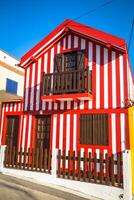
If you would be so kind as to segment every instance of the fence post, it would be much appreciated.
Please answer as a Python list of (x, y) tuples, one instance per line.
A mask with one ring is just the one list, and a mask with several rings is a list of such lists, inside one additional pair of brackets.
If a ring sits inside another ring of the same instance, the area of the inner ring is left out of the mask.
[(52, 152), (52, 171), (51, 172), (53, 173), (51, 173), (54, 178), (56, 178), (57, 174), (57, 161), (58, 149), (54, 149)]
[(0, 148), (0, 172), (2, 172), (4, 167), (5, 153), (6, 145), (1, 145)]
[(131, 167), (131, 152), (130, 150), (127, 150), (123, 151), (123, 178), (124, 194), (124, 200), (132, 200), (132, 182)]

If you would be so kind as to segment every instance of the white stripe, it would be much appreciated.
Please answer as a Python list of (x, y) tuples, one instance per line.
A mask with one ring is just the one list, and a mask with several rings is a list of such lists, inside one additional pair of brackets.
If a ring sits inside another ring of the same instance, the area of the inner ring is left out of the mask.
[(93, 56), (93, 45), (90, 41), (89, 43), (88, 48), (88, 62), (89, 70), (92, 70)]
[(34, 100), (34, 87), (35, 73), (35, 62), (32, 66), (32, 75), (31, 88), (30, 101), (30, 110), (33, 110)]
[(6, 104), (6, 112), (8, 112), (8, 110), (9, 104)]
[(66, 125), (66, 152), (67, 154), (70, 148), (70, 114), (67, 114)]
[(67, 101), (67, 109), (70, 109), (71, 107), (71, 101)]
[(57, 124), (57, 114), (54, 114), (53, 119), (53, 132), (52, 145), (52, 151), (55, 151), (56, 147), (56, 132), (57, 128), (56, 130)]
[(122, 113), (120, 115), (120, 121), (121, 135), (121, 151), (124, 151), (126, 149), (126, 145), (124, 144), (126, 144), (125, 133), (126, 135), (125, 130), (125, 115), (126, 114)]
[(69, 35), (68, 38), (68, 49), (72, 48), (71, 47), (71, 35)]
[(58, 104), (56, 103), (54, 103), (54, 110), (57, 110), (58, 108)]
[[(80, 151), (80, 155), (83, 159), (84, 155), (84, 148), (81, 148)], [(83, 166), (84, 161), (80, 161), (80, 167), (82, 171), (84, 169)]]
[(92, 109), (92, 100), (89, 100), (88, 103), (88, 108), (91, 109)]
[(62, 153), (63, 145), (63, 114), (60, 114), (60, 125), (59, 138), (59, 148), (61, 151)]
[(22, 148), (24, 151), (25, 142), (26, 128), (26, 116), (24, 116), (23, 130), (22, 141)]
[(41, 60), (42, 62), (41, 57), (38, 61), (38, 67), (37, 80), (36, 94), (36, 110), (39, 110), (40, 96), (40, 82), (41, 68)]
[(47, 69), (48, 57), (48, 53), (45, 53), (44, 56), (44, 72), (47, 73)]
[(66, 47), (66, 37), (64, 37), (63, 40), (63, 51)]
[(46, 102), (44, 100), (42, 103), (42, 110), (45, 110), (46, 108)]
[(0, 137), (0, 146), (2, 142), (2, 140), (1, 142), (3, 129), (4, 123), (4, 115), (5, 109), (5, 105), (4, 103), (2, 110), (1, 123)]
[(77, 110), (77, 102), (74, 102), (74, 110)]
[(115, 61), (116, 57), (115, 52), (112, 52), (112, 102), (113, 106), (112, 104), (113, 108), (116, 108), (116, 68)]
[(28, 66), (27, 71), (26, 82), (25, 95), (25, 110), (24, 108), (25, 112), (28, 108), (28, 101), (29, 87), (29, 81), (30, 73), (30, 69)]
[(52, 110), (52, 102), (48, 102), (48, 110)]
[(78, 37), (76, 36), (74, 36), (74, 48), (78, 48)]
[(51, 54), (50, 65), (50, 73), (53, 73), (54, 69), (54, 46), (51, 50)]
[(60, 109), (63, 110), (64, 110), (64, 101), (61, 101), (60, 104)]
[(105, 47), (104, 50), (104, 108), (108, 108), (108, 51)]
[(97, 109), (100, 108), (100, 46), (96, 45), (96, 107)]
[(27, 144), (27, 148), (31, 147), (30, 146), (31, 134), (32, 120), (32, 115), (29, 116), (29, 120), (28, 127), (29, 125), (28, 130), (28, 137), (27, 142), (28, 140)]
[(17, 110), (17, 104), (15, 102), (14, 109), (15, 113)]
[(61, 53), (60, 52), (60, 42), (58, 42), (57, 47), (57, 54)]
[(81, 49), (85, 49), (85, 39), (81, 39)]
[(73, 118), (74, 116), (73, 127), (73, 151), (76, 151), (76, 145), (77, 135), (76, 137), (77, 129), (77, 116), (75, 113), (74, 115)]
[(21, 107), (21, 103), (19, 103), (18, 106), (18, 111), (20, 111)]
[[(96, 149), (96, 158), (99, 159), (100, 157), (100, 149)], [(97, 163), (97, 170), (95, 171), (100, 172), (100, 163)]]
[(115, 114), (111, 114), (111, 118), (112, 122), (111, 120), (112, 130), (112, 153), (115, 154), (116, 152), (116, 120), (115, 116), (116, 118)]
[(80, 109), (84, 109), (84, 100), (81, 100), (80, 103)]
[(14, 111), (13, 110), (13, 104), (10, 104), (10, 112)]
[[(65, 28), (64, 28), (59, 32), (57, 33), (59, 34), (57, 34), (51, 39), (46, 43), (38, 50), (31, 56), (36, 56), (34, 55), (38, 54), (38, 52), (39, 52), (43, 49), (49, 44), (57, 37), (63, 32)], [(22, 62), (22, 66), (24, 66), (27, 62), (29, 59), (29, 57), (23, 64)]]
[(124, 107), (125, 104), (124, 99), (124, 74), (123, 61), (123, 56), (121, 55), (119, 56), (120, 70), (120, 93), (121, 107)]

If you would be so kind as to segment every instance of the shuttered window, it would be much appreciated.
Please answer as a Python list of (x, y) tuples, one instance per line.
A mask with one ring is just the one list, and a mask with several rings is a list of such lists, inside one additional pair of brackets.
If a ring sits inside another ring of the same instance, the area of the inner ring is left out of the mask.
[(100, 145), (104, 146), (108, 145), (108, 114), (81, 114), (80, 119), (80, 144), (83, 144), (88, 145), (86, 144), (95, 145)]
[(85, 65), (85, 51), (81, 50), (79, 51), (73, 51), (68, 53), (58, 54), (55, 56), (55, 72), (71, 71), (72, 70), (83, 69)]

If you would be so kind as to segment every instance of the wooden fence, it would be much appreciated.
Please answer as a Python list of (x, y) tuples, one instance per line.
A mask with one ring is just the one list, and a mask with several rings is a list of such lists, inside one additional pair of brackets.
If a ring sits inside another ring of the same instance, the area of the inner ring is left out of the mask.
[(110, 185), (118, 187), (123, 187), (122, 166), (122, 155), (123, 154), (119, 153), (115, 155), (108, 156), (108, 154), (102, 155), (102, 153), (100, 153), (99, 158), (96, 157), (98, 157), (96, 153), (95, 152), (93, 156), (90, 152), (88, 156), (84, 151), (84, 154), (81, 158), (80, 153), (81, 152), (78, 152), (77, 156), (75, 151), (74, 151), (71, 156), (70, 151), (68, 151), (68, 156), (64, 150), (62, 155), (60, 149), (57, 157), (58, 161), (58, 168), (57, 173), (58, 177), (80, 181), (95, 183), (101, 184)]
[(51, 151), (47, 149), (38, 148), (30, 150), (30, 149), (27, 150), (26, 148), (18, 150), (18, 148), (12, 147), (6, 147), (5, 156), (5, 161), (4, 163), (5, 167), (12, 168), (27, 170), (34, 171), (38, 171), (48, 173), (50, 173), (51, 169)]

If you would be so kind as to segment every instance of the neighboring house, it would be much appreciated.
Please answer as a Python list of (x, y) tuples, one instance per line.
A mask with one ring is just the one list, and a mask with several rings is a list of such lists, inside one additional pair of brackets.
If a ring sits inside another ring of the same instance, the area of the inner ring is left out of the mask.
[(23, 96), (24, 82), (24, 69), (18, 66), (18, 64), (21, 62), (12, 56), (8, 54), (2, 50), (0, 50), (0, 91), (3, 90), (9, 93), (17, 95), (22, 97)]
[[(54, 151), (58, 149), (67, 154), (70, 149), (71, 156), (75, 150), (76, 154), (80, 151), (81, 157), (85, 151), (87, 155), (91, 152), (93, 155), (95, 152), (98, 159), (101, 155), (104, 159), (107, 154), (110, 156), (124, 151), (129, 148), (128, 112), (127, 108), (130, 100), (134, 100), (134, 95), (133, 91), (134, 87), (132, 73), (128, 58), (128, 54), (125, 40), (112, 35), (81, 24), (70, 20), (66, 20), (39, 43), (21, 58), (21, 65), (25, 70), (24, 95), (24, 101), (17, 103), (3, 103), (2, 118), (0, 137), (1, 144), (9, 146), (15, 146), (19, 149), (30, 148), (30, 150), (38, 148), (45, 148)], [(113, 168), (113, 173), (117, 173)]]

